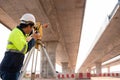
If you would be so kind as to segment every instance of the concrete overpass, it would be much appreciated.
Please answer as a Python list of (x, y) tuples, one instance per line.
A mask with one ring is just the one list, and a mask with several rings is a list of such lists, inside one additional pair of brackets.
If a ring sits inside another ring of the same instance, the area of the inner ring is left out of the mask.
[[(97, 73), (101, 73), (101, 68), (104, 67), (115, 65), (119, 64), (119, 59), (115, 61), (113, 61), (113, 62), (102, 66), (102, 63), (115, 57), (119, 55), (120, 55), (120, 34), (119, 36), (120, 32), (120, 11), (119, 2), (116, 6), (114, 11), (113, 12), (117, 11), (116, 12), (115, 14), (112, 18), (107, 26), (107, 27), (104, 32), (103, 32), (101, 36), (90, 53), (85, 61), (79, 70), (81, 72), (86, 72), (88, 68), (89, 69), (92, 68), (94, 66), (96, 67), (96, 71)], [(109, 17), (110, 19), (111, 14)]]
[[(54, 63), (55, 66), (55, 62), (63, 67), (63, 72), (74, 71), (74, 70), (76, 63), (78, 52), (79, 45), (81, 33), (82, 26), (83, 20), (84, 15), (85, 5), (86, 0), (27, 0), (21, 1), (11, 0), (13, 1), (7, 0), (1, 0), (0, 3), (0, 22), (10, 29), (12, 30), (18, 23), (19, 25), (19, 20), (21, 16), (22, 15), (27, 12), (29, 12), (35, 15), (36, 19), (42, 23), (49, 23), (49, 27), (43, 31), (44, 34), (43, 39), (42, 39), (45, 44), (47, 48), (48, 53), (49, 53), (53, 63)], [(98, 67), (98, 74), (101, 70), (101, 63), (102, 63), (110, 59), (119, 55), (120, 54), (119, 49), (120, 51), (119, 43), (120, 37), (119, 33), (120, 27), (119, 28), (120, 22), (120, 9), (119, 7), (117, 11), (115, 14), (104, 32), (98, 41), (85, 61), (81, 67), (80, 66), (79, 72), (86, 72), (87, 69), (92, 67), (94, 66)], [(43, 66), (42, 69), (49, 69), (49, 71), (52, 72), (49, 68), (49, 66), (47, 67), (43, 67), (48, 65), (43, 63), (47, 62), (43, 60), (42, 62)], [(113, 63), (117, 63), (119, 62), (115, 62)], [(46, 71), (45, 71), (46, 73), (48, 72)], [(43, 57), (44, 59), (44, 54)]]
[[(76, 63), (78, 52), (79, 45), (81, 33), (82, 26), (86, 0), (26, 0), (22, 1), (14, 0), (0, 0), (0, 22), (10, 29), (12, 30), (18, 23), (19, 25), (19, 20), (22, 14), (23, 15), (25, 13), (31, 13), (35, 15), (36, 19), (42, 23), (49, 23), (49, 27), (46, 29), (44, 29), (43, 34), (44, 35), (42, 40), (45, 44), (47, 48), (47, 50), (53, 63), (55, 64), (56, 63), (62, 66), (65, 71), (68, 67), (69, 71), (74, 71), (74, 70)], [(47, 66), (47, 64), (43, 64), (46, 62), (44, 61), (42, 61), (43, 66)], [(49, 67), (47, 67), (49, 70), (50, 71)]]

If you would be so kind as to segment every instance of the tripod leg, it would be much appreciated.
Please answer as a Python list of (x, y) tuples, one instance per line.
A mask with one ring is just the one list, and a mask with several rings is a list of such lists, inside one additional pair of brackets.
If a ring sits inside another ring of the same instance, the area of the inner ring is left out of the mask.
[(38, 57), (38, 50), (37, 48), (37, 53), (36, 51), (33, 55), (32, 63), (31, 74), (31, 80), (35, 80), (36, 75), (35, 77), (36, 74), (36, 70)]
[(46, 56), (51, 67), (54, 74), (54, 78), (55, 76), (57, 80), (58, 79), (56, 73), (56, 72), (52, 63), (46, 50), (44, 46), (42, 46), (42, 49), (45, 54), (45, 56)]
[[(41, 49), (41, 45), (39, 45), (39, 43), (37, 43), (38, 41), (36, 43), (35, 47), (36, 49), (35, 49), (35, 53), (33, 54), (33, 60), (32, 60), (32, 68), (31, 68), (31, 80), (35, 80), (36, 77), (39, 78), (42, 76), (39, 74), (39, 75), (36, 75), (36, 68), (37, 68), (37, 65), (39, 63), (41, 67), (41, 63), (40, 62), (38, 62), (38, 58), (42, 59), (40, 57), (40, 55), (41, 53), (39, 53)], [(41, 71), (40, 72), (41, 73)], [(36, 50), (37, 50), (37, 51)], [(39, 54), (39, 55), (38, 55)]]
[(30, 60), (32, 54), (35, 49), (35, 47), (33, 47), (29, 53), (28, 52), (27, 58), (26, 58), (24, 63), (21, 69), (21, 70), (18, 80), (22, 80), (24, 75), (26, 71), (27, 66)]
[(34, 80), (35, 76), (35, 72), (33, 72), (34, 60), (35, 53), (31, 55), (33, 56), (32, 60), (32, 64), (31, 73), (31, 80)]

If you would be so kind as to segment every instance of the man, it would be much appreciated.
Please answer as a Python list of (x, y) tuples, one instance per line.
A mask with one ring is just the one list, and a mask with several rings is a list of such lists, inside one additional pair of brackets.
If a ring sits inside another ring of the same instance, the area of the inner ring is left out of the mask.
[(27, 36), (30, 35), (36, 22), (35, 19), (35, 18), (32, 14), (28, 13), (27, 13), (23, 15), (20, 20), (21, 21), (19, 25), (11, 31), (11, 33), (8, 39), (7, 49), (5, 53), (5, 55), (0, 65), (0, 76), (2, 79), (3, 80), (18, 80), (18, 76), (19, 76), (21, 68), (23, 64), (25, 54), (34, 46), (35, 42), (35, 41), (39, 36), (39, 34), (37, 33), (32, 33), (32, 36)]

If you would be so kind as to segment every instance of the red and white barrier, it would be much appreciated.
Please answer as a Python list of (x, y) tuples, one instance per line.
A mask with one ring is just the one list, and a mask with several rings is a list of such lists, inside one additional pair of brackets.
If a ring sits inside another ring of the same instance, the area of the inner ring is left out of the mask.
[(67, 74), (58, 74), (58, 79), (65, 79), (68, 78), (66, 79), (73, 78), (74, 79), (75, 78), (75, 74), (71, 74), (65, 73)]
[(96, 75), (98, 74), (93, 74), (90, 76), (95, 77), (120, 77), (120, 73), (99, 73), (101, 74)]
[(91, 78), (91, 74), (89, 73), (79, 73), (79, 74), (78, 78), (81, 79), (90, 79)]
[(91, 79), (91, 74), (89, 73), (79, 73), (67, 74), (69, 73), (64, 74), (60, 73), (62, 74), (58, 74), (58, 79), (80, 79), (78, 80), (83, 79), (81, 80), (86, 79), (88, 80)]

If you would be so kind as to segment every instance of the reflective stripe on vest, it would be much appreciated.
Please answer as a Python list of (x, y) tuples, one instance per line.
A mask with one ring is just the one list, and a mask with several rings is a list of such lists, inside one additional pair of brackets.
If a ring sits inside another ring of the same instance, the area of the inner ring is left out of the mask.
[[(24, 45), (23, 49), (20, 51), (12, 49), (7, 49), (7, 51), (15, 52), (24, 53), (26, 48), (26, 45)], [(9, 44), (12, 45), (13, 45), (13, 43), (9, 41), (8, 44), (9, 46)]]
[(11, 42), (9, 42), (7, 43), (13, 45), (13, 43)]

